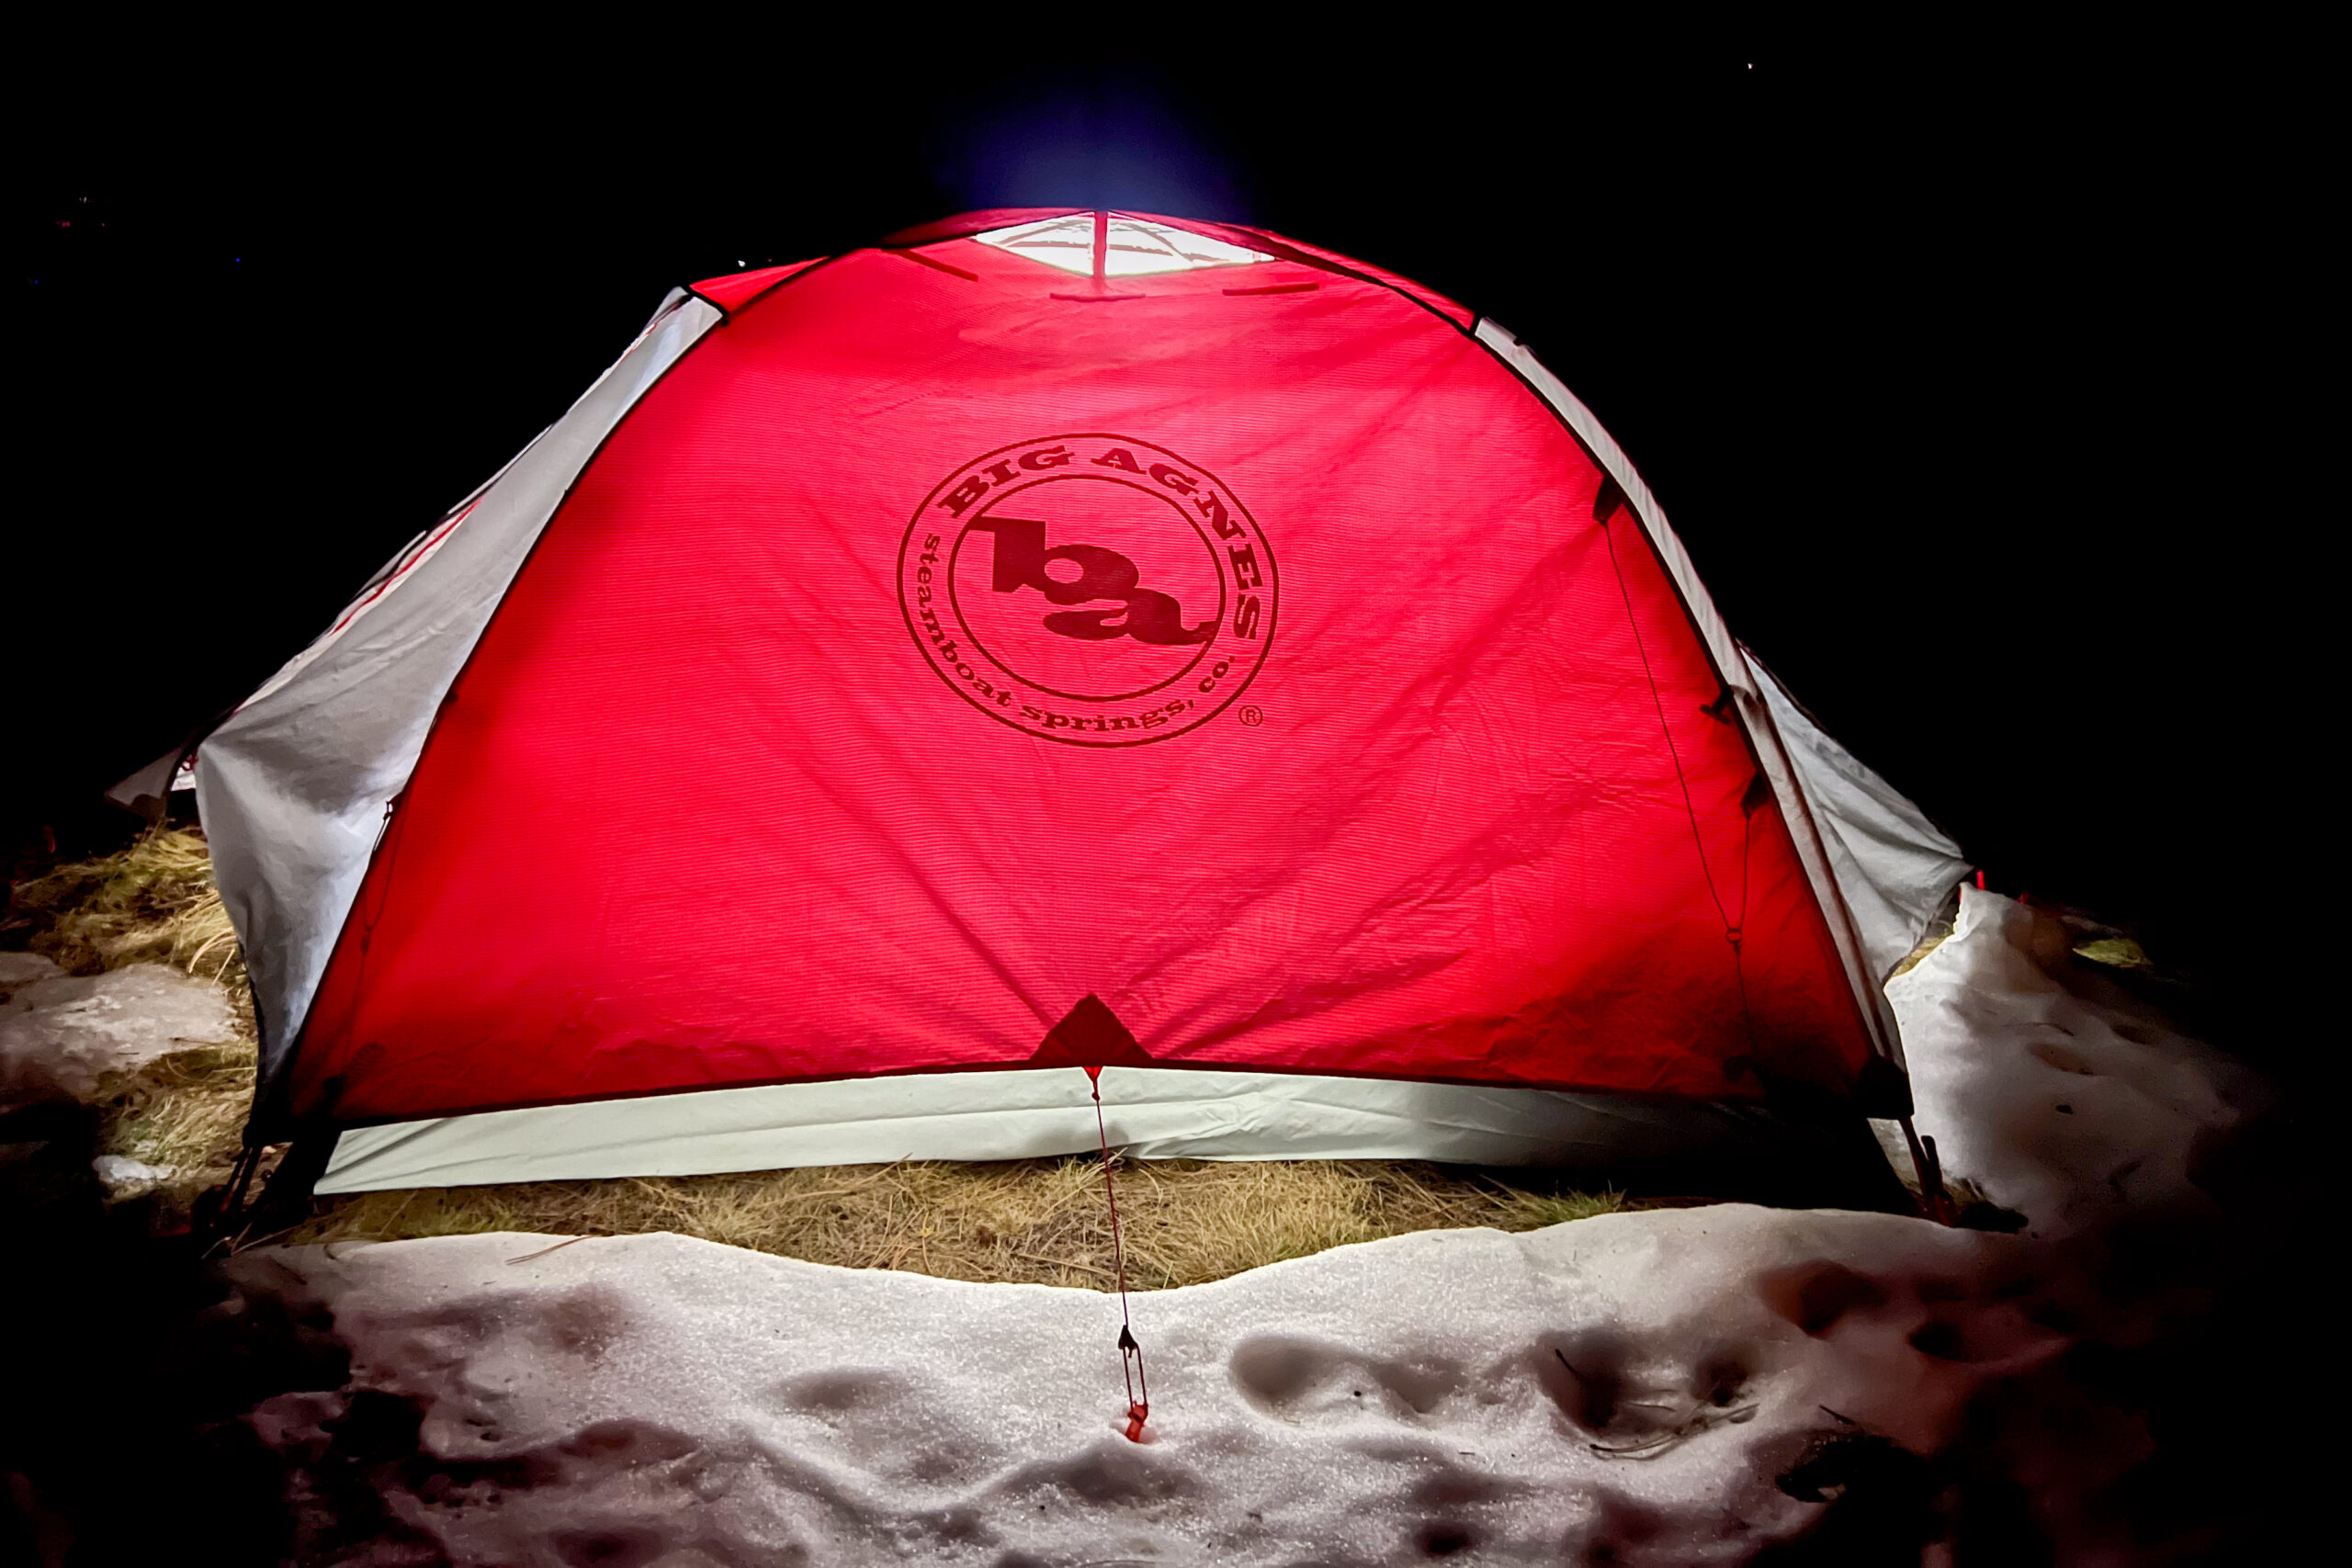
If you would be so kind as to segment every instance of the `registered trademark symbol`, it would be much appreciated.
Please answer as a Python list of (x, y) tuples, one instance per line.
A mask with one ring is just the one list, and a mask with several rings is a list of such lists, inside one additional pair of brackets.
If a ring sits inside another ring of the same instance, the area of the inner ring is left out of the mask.
[(1246, 727), (1257, 727), (1263, 723), (1264, 716), (1261, 708), (1254, 705), (1244, 705), (1238, 712), (1238, 722)]

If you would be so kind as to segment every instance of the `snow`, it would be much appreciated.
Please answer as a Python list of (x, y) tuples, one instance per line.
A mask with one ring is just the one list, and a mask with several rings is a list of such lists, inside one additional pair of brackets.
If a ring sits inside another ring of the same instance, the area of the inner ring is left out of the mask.
[[(2153, 1450), (2146, 1416), (2069, 1380), (2069, 1346), (2147, 1333), (2131, 1302), (2105, 1302), (2075, 1235), (2115, 1217), (2200, 1203), (2190, 1150), (2242, 1116), (2251, 1080), (2065, 957), (2063, 931), (2022, 906), (1971, 890), (1953, 936), (1895, 987), (1923, 1122), (1952, 1171), (2029, 1217), (2029, 1235), (1999, 1235), (1887, 1215), (1721, 1206), (1609, 1215), (1522, 1235), (1467, 1230), (1392, 1237), (1133, 1301), (1153, 1396), (1148, 1442), (1125, 1439), (1115, 1296), (828, 1268), (665, 1235), (577, 1240), (514, 1234), (244, 1253), (229, 1265), (253, 1316), (328, 1322), (352, 1357), (345, 1383), (285, 1391), (251, 1412), (249, 1427), (288, 1469), (311, 1560), (540, 1564), (967, 1563), (995, 1568), (1080, 1563), (1746, 1562), (1772, 1541), (1887, 1552), (1855, 1560), (1912, 1562), (1972, 1495), (1994, 1496), (2074, 1561), (2116, 1561), (2115, 1523), (2089, 1503)], [(406, 1540), (351, 1558), (350, 1519), (381, 1517)]]
[[(503, 1234), (245, 1260), (256, 1289), (298, 1287), (317, 1296), (353, 1350), (352, 1385), (411, 1401), (423, 1416), (415, 1439), (445, 1490), (390, 1483), (391, 1512), (462, 1562), (1382, 1562), (1459, 1552), (1464, 1562), (1534, 1562), (1639, 1535), (1660, 1562), (1731, 1562), (1810, 1525), (1822, 1510), (1773, 1484), (1811, 1448), (1864, 1427), (1924, 1452), (1942, 1445), (1978, 1383), (2046, 1356), (2064, 1343), (1984, 1291), (1948, 1300), (1943, 1281), (1979, 1274), (1989, 1238), (1880, 1215), (1786, 1213), (1730, 1206), (1591, 1220), (1520, 1237), (1487, 1231), (1429, 1233), (1351, 1247), (1136, 1301), (1154, 1401), (1149, 1444), (1122, 1437), (1116, 1298), (1046, 1287), (982, 1285), (806, 1264), (667, 1235), (550, 1243)], [(256, 1412), (264, 1433), (294, 1447), (347, 1413), (349, 1393), (297, 1393)], [(1946, 1354), (1929, 1357), (1908, 1343), (1929, 1322), (1950, 1325)]]
[(172, 1179), (173, 1170), (127, 1156), (113, 1155), (100, 1155), (92, 1160), (93, 1172), (110, 1193), (124, 1194), (134, 1192)]
[[(1970, 1180), (1996, 1203), (2027, 1216), (2031, 1235), (2060, 1235), (2089, 1229), (2134, 1210), (2208, 1203), (2192, 1179), (2191, 1164), (2264, 1101), (2264, 1089), (2245, 1068), (2178, 1032), (2164, 1016), (2088, 966), (2068, 961), (2073, 935), (2053, 918), (2000, 896), (1964, 886), (1953, 933), (1916, 967), (1888, 984), (1909, 1058), (1917, 1131), (1934, 1137), (1947, 1178)], [(1885, 1122), (1881, 1142), (1900, 1145)]]
[(13, 951), (0, 951), (0, 1003), (5, 1003), (11, 993), (35, 982), (62, 974), (62, 969), (50, 959), (31, 953)]
[(220, 988), (159, 964), (136, 964), (92, 976), (69, 976), (37, 954), (0, 953), (0, 1110), (61, 1095), (77, 1099), (91, 1096), (104, 1074), (126, 1070), (191, 1045), (229, 1043), (234, 1036), (230, 1012)]

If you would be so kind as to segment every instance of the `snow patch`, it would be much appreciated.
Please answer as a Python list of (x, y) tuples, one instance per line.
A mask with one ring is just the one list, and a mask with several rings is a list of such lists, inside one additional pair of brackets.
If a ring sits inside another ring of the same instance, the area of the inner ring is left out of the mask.
[(1152, 1388), (1154, 1443), (1123, 1438), (1115, 1297), (1043, 1286), (993, 1286), (807, 1264), (668, 1235), (591, 1239), (550, 1250), (545, 1237), (503, 1235), (249, 1254), (233, 1265), (249, 1292), (315, 1299), (352, 1350), (351, 1384), (337, 1395), (283, 1395), (253, 1418), (264, 1441), (317, 1472), (344, 1424), (399, 1412), (424, 1464), (375, 1476), (394, 1516), (458, 1562), (1228, 1563), (1586, 1561), (1611, 1547), (1626, 1561), (1727, 1564), (1816, 1523), (1827, 1495), (1775, 1481), (1864, 1431), (1926, 1453), (1947, 1443), (1973, 1390), (2050, 1356), (2064, 1341), (2027, 1320), (1993, 1257), (2024, 1244), (1887, 1216), (1724, 1207), (1596, 1218), (1523, 1235), (1465, 1230), (1397, 1236), (1135, 1300)]
[[(2192, 1174), (2199, 1156), (2239, 1124), (2262, 1098), (2261, 1087), (2245, 1068), (2177, 1031), (2163, 1015), (2070, 954), (2073, 937), (2058, 921), (2012, 899), (1964, 886), (1954, 931), (1917, 965), (1888, 985), (1905, 1043), (1917, 1131), (1934, 1137), (1946, 1177), (1972, 1181), (1996, 1203), (2026, 1215), (2034, 1235), (2080, 1232), (2130, 1211), (2170, 1207), (2211, 1208)], [(1890, 1122), (1881, 1139), (1900, 1145)]]
[(0, 952), (0, 1002), (6, 1002), (11, 994), (35, 982), (62, 975), (63, 971), (51, 960), (33, 953), (16, 951)]
[(107, 1073), (132, 1069), (151, 1060), (194, 1045), (228, 1043), (234, 1037), (230, 1010), (219, 987), (159, 964), (137, 964), (93, 976), (33, 973), (30, 965), (19, 964), (0, 974), (24, 973), (29, 977), (15, 986), (0, 1007), (0, 1110), (56, 1097), (87, 1098)]
[(171, 1179), (173, 1172), (167, 1168), (156, 1166), (127, 1156), (102, 1154), (92, 1160), (93, 1173), (113, 1196), (128, 1195)]

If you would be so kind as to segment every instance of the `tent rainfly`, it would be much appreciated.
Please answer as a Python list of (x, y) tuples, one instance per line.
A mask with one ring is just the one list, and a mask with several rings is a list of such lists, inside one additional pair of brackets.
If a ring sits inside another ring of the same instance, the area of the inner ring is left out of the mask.
[(973, 213), (837, 256), (718, 278), (673, 292), (619, 360), (555, 424), (389, 564), (323, 635), (200, 740), (193, 780), (262, 1022), (262, 1078), (249, 1139), (333, 1142), (324, 1190), (931, 1157), (1001, 1159), (1094, 1148), (1086, 1066), (1100, 1068), (1113, 1141), (1144, 1156), (1424, 1157), (1503, 1163), (1684, 1133), (1690, 1114), (1808, 1095), (1876, 1116), (1907, 1109), (1896, 1031), (1881, 987), (1966, 866), (1918, 811), (1825, 736), (1727, 630), (1642, 479), (1585, 407), (1504, 329), (1403, 277), (1257, 230), (1117, 212)]

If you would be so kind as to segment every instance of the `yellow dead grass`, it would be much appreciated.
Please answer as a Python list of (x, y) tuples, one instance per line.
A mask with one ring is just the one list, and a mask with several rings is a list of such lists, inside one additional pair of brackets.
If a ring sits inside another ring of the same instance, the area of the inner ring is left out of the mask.
[[(285, 1240), (326, 1243), (512, 1230), (575, 1236), (672, 1231), (742, 1247), (846, 1267), (905, 1269), (960, 1280), (1112, 1288), (1114, 1258), (1099, 1157), (975, 1165), (913, 1163), (668, 1179), (539, 1183), (368, 1193), (322, 1201), (311, 1221)], [(1527, 1230), (1620, 1208), (1618, 1194), (1542, 1193), (1433, 1165), (1368, 1161), (1231, 1162), (1120, 1160), (1116, 1167), (1118, 1205), (1130, 1289), (1162, 1289), (1221, 1278), (1265, 1264), (1408, 1231), (1462, 1226)]]
[(241, 993), (246, 989), (241, 950), (214, 882), (206, 840), (196, 831), (164, 828), (149, 832), (118, 853), (62, 866), (11, 889), (11, 912), (39, 923), (29, 946), (72, 974), (91, 974), (141, 961), (167, 963)]
[(185, 1198), (225, 1179), (242, 1145), (243, 1127), (252, 1103), (257, 1055), (251, 1043), (201, 1046), (159, 1058), (129, 1074), (112, 1075), (100, 1085), (105, 1105), (104, 1150), (173, 1171), (175, 1187), (186, 1187)]
[(2073, 949), (2075, 954), (2089, 961), (2112, 967), (2137, 970), (2153, 970), (2154, 965), (2140, 944), (2130, 937), (2115, 935), (2089, 940), (2076, 944)]
[(173, 1171), (171, 1186), (183, 1201), (225, 1176), (240, 1147), (256, 1071), (255, 1032), (242, 953), (213, 879), (208, 847), (199, 832), (166, 828), (152, 830), (117, 853), (61, 866), (10, 889), (9, 919), (32, 927), (28, 946), (73, 974), (92, 974), (141, 961), (168, 964), (221, 988), (236, 1025), (237, 1042), (175, 1053), (103, 1083), (103, 1150)]

